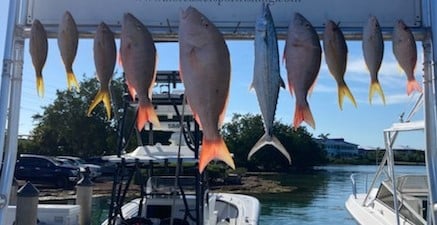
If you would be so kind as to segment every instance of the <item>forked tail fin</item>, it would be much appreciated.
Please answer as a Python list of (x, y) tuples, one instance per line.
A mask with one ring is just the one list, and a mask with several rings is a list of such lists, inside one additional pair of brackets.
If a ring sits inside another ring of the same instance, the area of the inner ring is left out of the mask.
[(199, 172), (202, 173), (211, 160), (219, 160), (224, 162), (228, 165), (233, 169), (235, 169), (235, 165), (231, 155), (223, 139), (221, 138), (217, 140), (209, 140), (203, 139), (202, 141), (202, 145), (200, 154), (199, 165)]
[(160, 127), (160, 125), (158, 117), (154, 109), (154, 105), (149, 102), (145, 103), (140, 102), (138, 109), (137, 118), (137, 128), (140, 132), (144, 127), (146, 122), (149, 122), (153, 124), (154, 126), (159, 127)]
[(414, 91), (422, 92), (422, 89), (420, 85), (417, 81), (417, 80), (414, 79), (412, 80), (407, 81), (407, 94), (409, 95)]
[(291, 164), (291, 158), (289, 154), (286, 149), (274, 135), (273, 136), (269, 136), (268, 133), (265, 133), (257, 142), (250, 151), (248, 155), (248, 160), (260, 149), (264, 146), (269, 144), (273, 146), (283, 154), (287, 159), (290, 164)]
[(297, 129), (302, 122), (305, 122), (314, 129), (315, 129), (315, 122), (312, 115), (311, 111), (307, 102), (304, 103), (306, 104), (300, 105), (295, 104), (297, 105), (296, 106), (293, 124), (294, 129)]
[(372, 103), (372, 98), (375, 92), (379, 93), (380, 97), (381, 96), (384, 106), (385, 104), (385, 97), (382, 89), (379, 82), (377, 81), (373, 81), (370, 86), (369, 97), (369, 102)]
[(87, 114), (87, 116), (90, 116), (93, 110), (99, 103), (103, 101), (106, 110), (108, 121), (111, 117), (111, 109), (110, 94), (108, 90), (99, 90), (99, 91), (97, 94), (89, 107)]
[(344, 99), (345, 96), (349, 98), (354, 106), (357, 107), (357, 104), (350, 90), (346, 84), (341, 84), (339, 85), (338, 86), (338, 96), (339, 106), (342, 111), (343, 107), (343, 103)]
[(70, 90), (71, 91), (74, 86), (77, 92), (78, 90), (79, 92), (79, 85), (76, 78), (74, 73), (73, 71), (69, 71), (68, 73), (67, 71), (67, 82), (68, 90)]
[(36, 76), (36, 85), (38, 96), (42, 97), (40, 98), (44, 97), (44, 84), (42, 74), (40, 74)]

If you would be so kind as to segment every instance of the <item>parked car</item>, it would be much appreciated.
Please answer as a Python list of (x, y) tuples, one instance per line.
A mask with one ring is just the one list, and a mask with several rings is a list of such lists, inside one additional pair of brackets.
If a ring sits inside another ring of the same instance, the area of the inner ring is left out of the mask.
[(90, 175), (89, 173), (91, 179), (94, 180), (98, 177), (102, 175), (101, 166), (98, 165), (85, 162), (84, 160), (78, 157), (70, 156), (57, 156), (58, 159), (65, 160), (69, 161), (72, 165), (78, 166), (80, 168), (80, 172), (83, 173), (87, 170), (85, 169), (88, 168), (89, 169)]
[(26, 180), (35, 183), (45, 183), (54, 185), (61, 188), (71, 188), (75, 186), (80, 177), (79, 170), (77, 167), (61, 163), (56, 160), (50, 156), (37, 155), (29, 154), (21, 154), (18, 158), (16, 163), (15, 170), (15, 178), (19, 180)]
[(86, 162), (89, 163), (95, 164), (101, 166), (101, 171), (104, 176), (109, 176), (114, 174), (117, 168), (117, 164), (108, 160), (107, 160), (105, 156), (94, 156), (86, 159)]

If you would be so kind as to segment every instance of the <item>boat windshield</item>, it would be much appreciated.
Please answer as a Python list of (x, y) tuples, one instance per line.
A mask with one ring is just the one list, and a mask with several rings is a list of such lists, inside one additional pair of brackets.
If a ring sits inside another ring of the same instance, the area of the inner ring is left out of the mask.
[[(176, 186), (175, 187), (176, 177), (172, 176), (153, 176), (148, 179), (147, 183), (146, 192), (152, 194), (170, 194), (174, 192), (174, 191), (178, 192), (180, 187)], [(182, 187), (185, 193), (194, 193), (195, 191), (195, 179), (194, 177), (184, 176), (180, 176), (178, 180), (178, 185)]]
[[(397, 193), (398, 201), (398, 206), (400, 206), (400, 214), (406, 219), (413, 222), (413, 224), (426, 224), (427, 210), (427, 196), (428, 190), (427, 183), (427, 179), (425, 175), (408, 175), (404, 176), (397, 177), (397, 185), (398, 195)], [(384, 203), (388, 207), (393, 208), (394, 204), (393, 199), (392, 184), (390, 180), (387, 180), (382, 182), (377, 194), (376, 199)]]

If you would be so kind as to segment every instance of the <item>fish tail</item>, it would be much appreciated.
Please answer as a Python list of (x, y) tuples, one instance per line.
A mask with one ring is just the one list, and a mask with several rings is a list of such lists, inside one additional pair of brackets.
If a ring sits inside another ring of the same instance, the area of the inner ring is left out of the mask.
[(414, 91), (422, 92), (422, 89), (420, 85), (417, 81), (418, 80), (413, 79), (412, 80), (408, 80), (407, 83), (407, 94), (409, 95)]
[(302, 122), (305, 122), (314, 129), (315, 129), (315, 124), (311, 111), (307, 102), (304, 103), (306, 104), (300, 105), (296, 105), (294, 120), (293, 122), (295, 130)]
[(140, 132), (144, 127), (146, 122), (149, 122), (153, 124), (154, 126), (159, 127), (160, 127), (160, 125), (158, 117), (154, 109), (154, 106), (150, 102), (146, 103), (142, 103), (140, 102), (137, 115), (137, 127)]
[(373, 81), (370, 86), (369, 97), (369, 102), (372, 103), (372, 98), (375, 92), (378, 92), (382, 99), (384, 106), (386, 102), (385, 101), (385, 97), (382, 89), (379, 82), (377, 81)]
[(267, 134), (266, 132), (257, 142), (250, 151), (247, 158), (249, 161), (251, 157), (259, 150), (264, 146), (268, 144), (272, 145), (273, 146), (283, 154), (287, 159), (290, 164), (291, 164), (291, 158), (287, 150), (275, 136), (269, 136), (268, 132)]
[(77, 81), (76, 77), (73, 71), (69, 71), (68, 73), (67, 71), (67, 81), (68, 89), (71, 91), (74, 86), (78, 92), (79, 88), (79, 85)]
[(38, 96), (42, 97), (40, 98), (44, 97), (44, 84), (42, 74), (38, 74), (36, 77), (36, 85)]
[(202, 149), (200, 153), (199, 166), (199, 172), (202, 173), (211, 160), (217, 159), (224, 162), (233, 169), (235, 169), (235, 165), (231, 155), (223, 139), (222, 138), (215, 140), (206, 140), (205, 137), (202, 141)]
[(87, 115), (87, 116), (91, 116), (91, 113), (96, 106), (101, 102), (103, 101), (104, 105), (105, 106), (108, 120), (111, 118), (111, 108), (110, 95), (108, 90), (99, 90), (99, 91), (92, 102), (88, 110)]
[(344, 96), (348, 97), (356, 108), (357, 106), (357, 104), (350, 90), (346, 84), (342, 84), (338, 86), (338, 96), (339, 106), (342, 111), (343, 109), (343, 104)]

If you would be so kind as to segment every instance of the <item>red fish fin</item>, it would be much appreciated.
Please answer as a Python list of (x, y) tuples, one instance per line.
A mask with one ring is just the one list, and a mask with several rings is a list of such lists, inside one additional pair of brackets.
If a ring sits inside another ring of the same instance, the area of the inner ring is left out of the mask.
[(295, 114), (293, 122), (295, 130), (302, 122), (305, 122), (314, 129), (315, 129), (315, 123), (311, 112), (309, 107), (308, 103), (303, 104), (305, 105), (300, 105), (302, 106), (296, 105), (296, 107)]
[(96, 106), (101, 102), (103, 101), (106, 110), (108, 121), (111, 117), (111, 108), (110, 95), (108, 90), (99, 90), (99, 91), (90, 105), (87, 114), (87, 116), (91, 116), (91, 113)]
[(149, 103), (140, 103), (138, 108), (137, 119), (137, 128), (140, 132), (143, 128), (144, 129), (146, 122), (150, 122), (151, 123), (155, 126), (159, 128), (160, 126), (159, 120), (154, 108), (153, 104)]
[(36, 85), (38, 96), (42, 97), (40, 98), (44, 97), (44, 84), (42, 74), (40, 74), (36, 76)]
[(373, 81), (370, 86), (369, 97), (369, 101), (371, 105), (372, 101), (372, 98), (375, 92), (379, 93), (380, 97), (381, 96), (384, 106), (385, 104), (385, 97), (382, 89), (378, 81)]
[(74, 73), (72, 72), (74, 71), (71, 71), (67, 72), (67, 85), (69, 90), (71, 91), (73, 88), (73, 87), (77, 90), (75, 91), (79, 91), (79, 85), (76, 79), (76, 77)]
[(348, 97), (351, 101), (354, 106), (357, 107), (357, 104), (350, 90), (346, 84), (339, 84), (338, 87), (338, 100), (339, 106), (342, 111), (343, 107), (343, 104), (344, 96)]
[(413, 91), (422, 92), (422, 89), (419, 83), (414, 79), (413, 80), (409, 80), (407, 83), (407, 94), (410, 95)]
[(121, 53), (120, 51), (117, 55), (117, 59), (118, 63), (121, 67), (123, 67), (122, 56), (121, 58)]
[(126, 80), (126, 85), (127, 83), (129, 93), (132, 99), (135, 100), (136, 95), (136, 91), (130, 83)]
[(201, 130), (202, 128), (202, 126), (200, 118), (197, 113), (193, 112), (194, 119), (195, 119), (200, 128)]
[(202, 145), (200, 154), (199, 165), (199, 172), (202, 173), (211, 160), (219, 160), (224, 162), (233, 169), (235, 169), (235, 165), (231, 155), (223, 139), (221, 138), (217, 140), (209, 140), (203, 139), (202, 141)]

